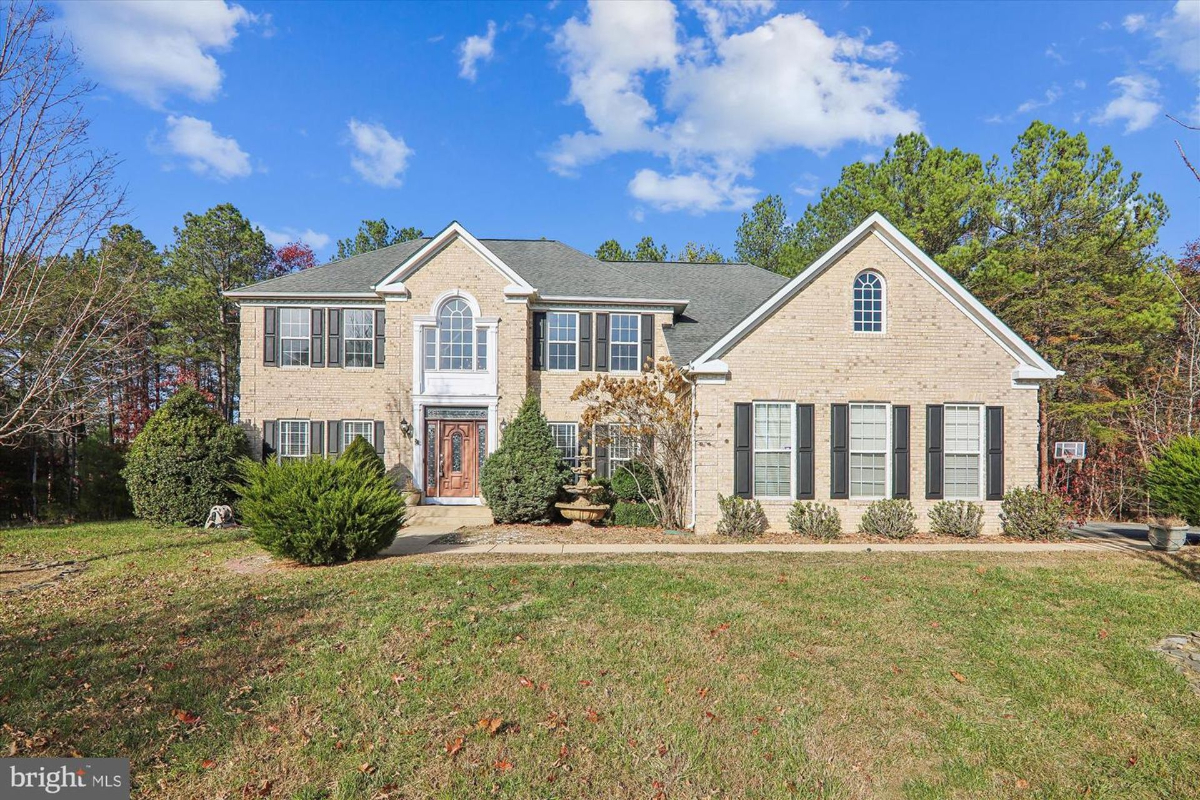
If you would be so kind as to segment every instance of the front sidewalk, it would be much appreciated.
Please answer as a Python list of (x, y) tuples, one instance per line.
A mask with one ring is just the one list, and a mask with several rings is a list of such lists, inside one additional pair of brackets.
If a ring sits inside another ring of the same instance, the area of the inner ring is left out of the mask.
[(386, 556), (424, 555), (525, 554), (549, 555), (666, 553), (671, 554), (795, 553), (853, 553), (884, 552), (937, 553), (942, 552), (1041, 553), (1115, 551), (1138, 552), (1151, 550), (1149, 543), (1118, 532), (1115, 527), (1104, 524), (1091, 524), (1075, 529), (1076, 539), (1068, 542), (1046, 543), (999, 541), (948, 543), (785, 543), (765, 544), (743, 543), (700, 544), (676, 543), (637, 544), (603, 543), (582, 544), (560, 543), (496, 543), (474, 544), (434, 543), (439, 539), (455, 531), (447, 526), (422, 526), (402, 531), (393, 544), (380, 554)]

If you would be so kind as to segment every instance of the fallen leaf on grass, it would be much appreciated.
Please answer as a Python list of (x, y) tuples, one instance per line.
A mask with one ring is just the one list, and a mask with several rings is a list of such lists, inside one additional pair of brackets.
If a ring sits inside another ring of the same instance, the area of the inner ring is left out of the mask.
[(203, 769), (211, 769), (216, 766), (216, 762), (211, 759), (205, 759), (201, 761), (200, 766)]
[(717, 720), (717, 716), (713, 712), (706, 710), (704, 713), (704, 723), (706, 724)]
[(368, 762), (364, 762), (358, 766), (358, 771), (364, 774), (369, 775), (373, 774), (376, 770), (376, 768)]
[(1101, 629), (1098, 634), (1099, 638), (1103, 640), (1109, 638), (1109, 632), (1105, 629)]
[(520, 676), (518, 680), (520, 685), (524, 688), (534, 688), (535, 686), (534, 682), (529, 679), (530, 678), (524, 676)]
[(578, 685), (584, 687), (591, 686), (593, 682), (587, 679), (578, 681)]
[(952, 675), (957, 682), (962, 683), (966, 683), (966, 677), (960, 673), (952, 670), (950, 674)]
[(1015, 784), (1017, 789), (1022, 790), (1028, 789), (1029, 785), (1028, 781), (1024, 779), (1017, 779)]
[(589, 707), (586, 711), (587, 720), (593, 723), (598, 723), (602, 719), (602, 715), (601, 715), (596, 711), (593, 708)]
[(455, 755), (462, 749), (464, 742), (464, 737), (458, 737), (453, 740), (448, 740), (445, 744), (445, 748), (448, 754), (453, 757)]
[(730, 629), (730, 623), (724, 621), (711, 631), (710, 632), (710, 637), (715, 637), (721, 633)]
[(479, 720), (476, 726), (476, 730), (485, 731), (492, 736), (496, 734), (504, 724), (503, 719), (499, 717), (490, 718), (484, 717)]
[(172, 715), (178, 720), (186, 724), (195, 724), (200, 721), (200, 717), (185, 710), (177, 709), (172, 712)]
[(498, 760), (492, 765), (495, 769), (501, 772), (505, 772), (513, 769), (513, 764), (507, 761), (503, 760)]

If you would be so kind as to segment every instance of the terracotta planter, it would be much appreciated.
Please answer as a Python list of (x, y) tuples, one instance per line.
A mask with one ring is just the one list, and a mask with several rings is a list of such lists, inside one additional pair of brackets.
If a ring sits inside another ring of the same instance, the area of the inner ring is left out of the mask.
[(1148, 537), (1153, 549), (1169, 552), (1176, 552), (1184, 546), (1190, 529), (1187, 525), (1167, 527), (1151, 524), (1148, 531)]

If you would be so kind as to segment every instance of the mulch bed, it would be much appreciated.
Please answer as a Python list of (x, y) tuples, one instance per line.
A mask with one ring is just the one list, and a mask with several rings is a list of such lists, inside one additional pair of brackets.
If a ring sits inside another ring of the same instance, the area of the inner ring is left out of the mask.
[[(725, 544), (745, 542), (759, 544), (813, 544), (821, 541), (788, 532), (769, 532), (748, 541), (713, 535), (699, 535), (686, 532), (672, 534), (657, 528), (618, 526), (595, 527), (585, 530), (576, 530), (565, 524), (542, 525), (499, 525), (464, 528), (435, 541), (440, 544), (652, 544), (676, 543), (697, 544)], [(972, 541), (990, 543), (1023, 543), (1019, 540), (986, 535), (974, 540), (920, 533), (902, 540), (896, 540), (848, 532), (834, 541), (838, 543), (880, 544), (897, 542), (929, 544), (959, 544)]]

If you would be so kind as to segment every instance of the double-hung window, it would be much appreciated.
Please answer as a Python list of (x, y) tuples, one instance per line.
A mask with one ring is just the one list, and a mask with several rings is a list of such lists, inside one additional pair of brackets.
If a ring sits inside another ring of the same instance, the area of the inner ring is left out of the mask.
[(850, 497), (854, 499), (881, 499), (887, 496), (889, 424), (889, 406), (885, 404), (850, 404), (850, 441), (849, 458), (850, 480)]
[(547, 369), (572, 371), (577, 369), (578, 345), (578, 314), (574, 312), (547, 312), (546, 320), (547, 328)]
[(944, 405), (944, 497), (948, 499), (977, 500), (982, 499), (983, 457), (983, 407), (978, 405)]
[(307, 458), (310, 453), (310, 444), (309, 439), (310, 425), (307, 420), (283, 420), (278, 422), (278, 454), (280, 459), (293, 458)]
[(306, 308), (281, 308), (279, 311), (280, 361), (281, 366), (308, 366), (310, 362), (310, 349), (311, 343), (310, 332), (312, 310)]
[(374, 342), (375, 338), (374, 323), (375, 311), (368, 309), (344, 309), (343, 314), (344, 338), (344, 363), (346, 367), (374, 367)]
[(794, 403), (754, 403), (754, 451), (753, 456), (754, 496), (761, 498), (787, 498), (792, 496), (793, 424), (795, 418)]
[(367, 420), (347, 420), (342, 422), (343, 450), (350, 446), (357, 438), (364, 438), (369, 444), (374, 445), (374, 425), (373, 421)]
[(607, 448), (607, 472), (599, 476), (608, 478), (617, 473), (620, 468), (641, 455), (641, 442), (637, 436), (627, 433), (620, 424), (612, 423), (605, 425), (597, 425), (596, 430), (597, 438), (600, 444)]
[(556, 446), (563, 461), (571, 467), (579, 467), (579, 454), (578, 427), (577, 423), (549, 423), (549, 426)]
[(626, 371), (635, 373), (640, 367), (640, 316), (636, 314), (610, 314), (610, 370), (616, 372)]

